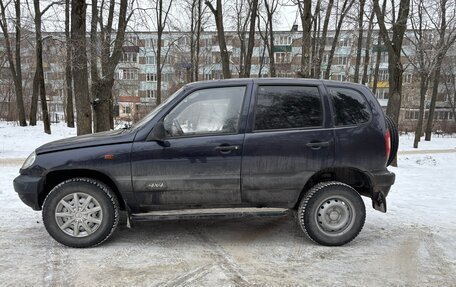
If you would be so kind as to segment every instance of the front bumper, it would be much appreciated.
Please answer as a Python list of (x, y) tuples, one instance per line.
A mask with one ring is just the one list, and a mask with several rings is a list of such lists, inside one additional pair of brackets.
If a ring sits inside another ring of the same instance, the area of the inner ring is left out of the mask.
[(32, 176), (26, 175), (20, 175), (14, 179), (13, 183), (15, 191), (18, 193), (19, 197), (24, 203), (30, 207), (35, 210), (41, 210), (40, 200), (39, 195), (43, 187), (44, 179), (43, 177)]
[(388, 195), (391, 187), (395, 181), (395, 174), (386, 170), (384, 171), (376, 172), (372, 173), (372, 187), (373, 185), (372, 194), (372, 202), (373, 208), (382, 212), (387, 212), (386, 198)]

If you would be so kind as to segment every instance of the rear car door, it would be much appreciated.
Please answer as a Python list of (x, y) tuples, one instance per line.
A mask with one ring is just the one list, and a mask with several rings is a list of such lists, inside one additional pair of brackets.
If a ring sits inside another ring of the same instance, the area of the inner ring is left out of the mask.
[(245, 117), (248, 107), (245, 103), (249, 90), (247, 85), (207, 88), (192, 91), (164, 116), (163, 122), (166, 133), (165, 145), (155, 141), (135, 142), (133, 146), (132, 157), (132, 171), (133, 183), (136, 197), (143, 207), (152, 206), (169, 208), (174, 205), (180, 208), (187, 206), (223, 205), (240, 203), (240, 179), (241, 159), (244, 136)]
[(251, 106), (251, 110), (248, 129), (245, 137), (242, 167), (242, 200), (256, 206), (268, 206), (271, 202), (275, 206), (282, 205), (289, 208), (298, 198), (300, 193), (308, 179), (317, 171), (323, 168), (332, 166), (334, 158), (334, 144), (330, 116), (325, 113), (329, 108), (328, 100), (323, 96), (325, 89), (320, 85), (276, 85), (258, 84), (255, 89), (255, 101)]

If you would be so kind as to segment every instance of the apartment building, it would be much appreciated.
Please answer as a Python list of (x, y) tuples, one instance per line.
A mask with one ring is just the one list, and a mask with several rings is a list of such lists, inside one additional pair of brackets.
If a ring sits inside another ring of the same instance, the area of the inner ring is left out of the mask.
[[(127, 32), (121, 59), (116, 69), (116, 80), (113, 90), (116, 118), (133, 122), (140, 118), (155, 107), (157, 94), (157, 60), (156, 56), (157, 32)], [(302, 33), (295, 28), (290, 31), (274, 31), (273, 55), (269, 54), (259, 34), (257, 32), (252, 57), (251, 77), (266, 77), (270, 76), (269, 63), (270, 57), (274, 57), (277, 77), (297, 77), (301, 67), (301, 45)], [(165, 98), (189, 81), (192, 64), (190, 60), (190, 32), (165, 32), (162, 41), (162, 55), (161, 59), (162, 71), (162, 97)], [(64, 107), (66, 96), (64, 85), (65, 73), (64, 67), (65, 59), (65, 52), (61, 33), (52, 33), (44, 43), (44, 65), (49, 108), (52, 120), (62, 120), (64, 116)], [(403, 101), (401, 109), (400, 126), (402, 130), (413, 130), (418, 117), (419, 97), (419, 77), (416, 68), (410, 62), (415, 56), (412, 44), (405, 39), (402, 58), (405, 69), (403, 80)], [(439, 93), (435, 117), (434, 130), (456, 131), (454, 115), (455, 74), (448, 72), (453, 70), (452, 65), (456, 59), (456, 49), (451, 49), (446, 57), (445, 64), (447, 73), (439, 86)], [(357, 48), (358, 31), (346, 30), (340, 33), (330, 71), (330, 79), (342, 81), (353, 81)], [(389, 89), (388, 78), (388, 56), (384, 46), (376, 44), (379, 31), (374, 31), (372, 37), (374, 43), (369, 47), (370, 60), (367, 66), (367, 85), (373, 87), (376, 67), (378, 67), (378, 78), (376, 96), (382, 106), (387, 107)], [(219, 47), (216, 32), (206, 31), (201, 33), (198, 69), (198, 80), (214, 80), (223, 78)], [(227, 47), (230, 57), (230, 69), (233, 77), (237, 77), (241, 68), (241, 44), (237, 32), (226, 32)], [(33, 78), (34, 54), (32, 47), (24, 47), (23, 63), (25, 73), (24, 92), (27, 106)], [(322, 78), (328, 64), (329, 53), (335, 32), (329, 30), (322, 60), (320, 78)], [(8, 64), (0, 61), (0, 102), (5, 102), (5, 89), (8, 78), (5, 70)], [(431, 86), (426, 97), (426, 104), (429, 109)], [(361, 64), (367, 52), (363, 47)], [(435, 31), (429, 31), (429, 37), (433, 37)], [(378, 63), (377, 62), (377, 51), (381, 51)], [(365, 68), (362, 64), (360, 79)], [(3, 105), (0, 104), (0, 113), (3, 118), (2, 109)], [(0, 47), (0, 60), (3, 51)]]

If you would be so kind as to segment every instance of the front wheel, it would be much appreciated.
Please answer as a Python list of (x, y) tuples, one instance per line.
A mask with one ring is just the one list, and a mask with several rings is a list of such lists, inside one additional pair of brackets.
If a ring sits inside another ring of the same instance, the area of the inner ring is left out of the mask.
[(359, 194), (351, 187), (340, 182), (323, 182), (314, 186), (306, 193), (301, 202), (298, 211), (298, 221), (302, 229), (307, 236), (314, 241), (320, 244), (328, 246), (338, 246), (343, 245), (353, 240), (359, 233), (363, 227), (365, 220), (365, 206), (363, 201)]
[(119, 207), (117, 199), (109, 187), (99, 181), (88, 178), (74, 178), (64, 181), (53, 188), (46, 198), (43, 205), (43, 222), (48, 232), (54, 239), (60, 243), (70, 247), (82, 248), (94, 246), (99, 244), (106, 240), (114, 231), (118, 225), (119, 217)]

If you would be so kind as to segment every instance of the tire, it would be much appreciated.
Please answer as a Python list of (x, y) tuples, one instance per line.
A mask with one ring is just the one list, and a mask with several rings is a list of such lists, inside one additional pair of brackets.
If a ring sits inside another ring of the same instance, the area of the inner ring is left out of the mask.
[[(107, 185), (99, 181), (89, 178), (73, 178), (65, 181), (54, 187), (44, 200), (42, 215), (45, 227), (49, 234), (58, 242), (69, 247), (82, 248), (95, 246), (103, 242), (109, 238), (115, 230), (119, 221), (119, 205), (116, 197)], [(74, 200), (78, 201), (78, 210), (75, 210)]]
[(391, 143), (391, 149), (389, 157), (387, 161), (387, 166), (389, 166), (397, 155), (398, 148), (399, 142), (399, 138), (398, 131), (396, 125), (393, 120), (389, 117), (385, 115), (386, 124), (388, 129), (390, 133)]
[(307, 192), (302, 199), (298, 211), (298, 219), (300, 227), (310, 239), (319, 244), (329, 246), (338, 246), (343, 245), (353, 240), (359, 233), (362, 229), (364, 224), (366, 215), (364, 202), (358, 192), (351, 187), (340, 182), (323, 182), (316, 185)]

